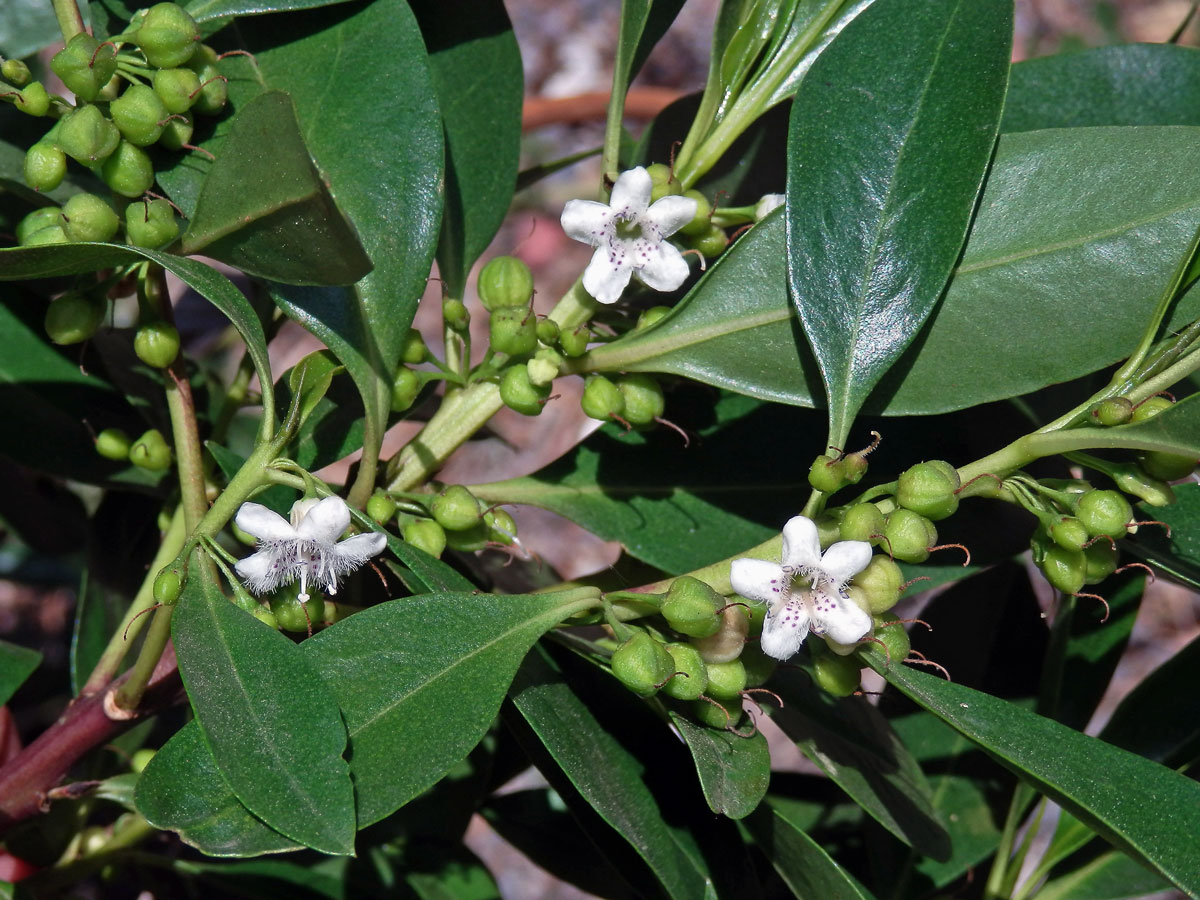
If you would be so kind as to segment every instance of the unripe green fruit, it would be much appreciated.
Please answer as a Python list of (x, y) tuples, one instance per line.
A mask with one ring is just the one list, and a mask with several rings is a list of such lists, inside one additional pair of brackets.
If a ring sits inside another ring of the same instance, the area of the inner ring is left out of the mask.
[(449, 298), (443, 301), (442, 310), (445, 323), (450, 329), (460, 332), (464, 332), (469, 328), (470, 320), (470, 313), (460, 300)]
[(277, 619), (268, 607), (260, 605), (256, 605), (255, 609), (252, 611), (252, 615), (262, 623), (275, 630), (280, 630), (280, 626)]
[(813, 674), (815, 683), (825, 691), (837, 697), (848, 697), (860, 688), (861, 663), (852, 656), (842, 656), (826, 653), (821, 653), (815, 656)]
[(435, 521), (448, 531), (463, 531), (481, 523), (481, 515), (478, 501), (464, 485), (449, 485), (433, 498), (430, 507), (431, 513)]
[(130, 769), (136, 774), (141, 774), (145, 769), (156, 754), (156, 750), (149, 748), (141, 748), (133, 753), (130, 759)]
[(155, 199), (148, 202), (143, 201), (129, 204), (126, 209), (125, 216), (126, 237), (129, 243), (135, 246), (158, 248), (170, 243), (178, 236), (179, 227), (170, 204), (164, 199)]
[(61, 234), (61, 209), (56, 206), (47, 206), (35, 210), (23, 217), (16, 227), (16, 235), (19, 245), (26, 245), (31, 237), (40, 231), (50, 228), (58, 228)]
[(1135, 424), (1148, 420), (1170, 408), (1174, 405), (1172, 401), (1166, 397), (1160, 396), (1153, 396), (1139, 404), (1133, 410), (1130, 421)]
[(1106, 535), (1113, 538), (1125, 537), (1127, 524), (1132, 520), (1132, 508), (1123, 495), (1115, 491), (1107, 490), (1094, 490), (1082, 495), (1076, 503), (1075, 513), (1091, 536)]
[(728, 237), (722, 228), (710, 224), (705, 231), (697, 235), (689, 235), (686, 240), (689, 247), (699, 252), (707, 259), (713, 259), (723, 253), (728, 244)]
[(71, 241), (105, 242), (111, 240), (118, 230), (119, 220), (117, 214), (108, 203), (98, 196), (88, 193), (80, 193), (74, 195), (64, 203), (61, 213), (64, 232)]
[[(751, 643), (746, 645), (740, 658), (746, 672), (748, 687), (754, 687), (764, 684), (771, 677), (778, 665), (777, 660), (764, 654), (756, 644)], [(762, 608), (765, 613), (765, 607)]]
[(660, 305), (645, 310), (640, 314), (634, 329), (636, 331), (640, 331), (648, 328), (660, 321), (671, 312), (671, 307)]
[(514, 356), (530, 354), (537, 348), (536, 317), (532, 310), (526, 307), (519, 308), (500, 308), (492, 312), (489, 322), (490, 342), (492, 350)]
[(575, 358), (579, 357), (585, 354), (592, 337), (589, 329), (583, 323), (572, 329), (560, 331), (558, 342), (565, 356)]
[(1130, 421), (1133, 413), (1133, 403), (1126, 397), (1113, 397), (1105, 399), (1094, 404), (1090, 412), (1091, 416), (1098, 424), (1108, 427), (1123, 425)]
[(645, 632), (636, 632), (615, 651), (611, 659), (612, 673), (628, 688), (641, 696), (649, 696), (655, 693), (663, 683), (669, 679), (674, 671), (674, 660), (667, 648)]
[(22, 246), (32, 247), (56, 244), (63, 244), (71, 242), (60, 225), (54, 225), (39, 230), (29, 236)]
[(895, 559), (910, 563), (922, 563), (929, 557), (929, 548), (936, 544), (937, 532), (932, 522), (927, 518), (908, 509), (899, 508), (888, 516), (884, 532), (885, 539), (880, 546), (888, 548)]
[(536, 416), (541, 412), (550, 392), (549, 385), (541, 386), (533, 385), (526, 365), (516, 364), (505, 369), (501, 377), (500, 386), (500, 396), (503, 403), (515, 411), (527, 416)]
[(557, 323), (551, 319), (546, 318), (544, 319), (539, 319), (536, 326), (536, 333), (539, 342), (548, 348), (553, 346), (559, 340), (560, 329)]
[(893, 662), (900, 662), (907, 658), (911, 649), (910, 638), (896, 615), (890, 612), (884, 612), (874, 618), (874, 637), (882, 642), (886, 650), (888, 658)]
[(749, 628), (749, 617), (741, 605), (728, 605), (721, 614), (721, 624), (719, 630), (713, 635), (691, 641), (706, 662), (710, 664), (729, 662), (739, 658), (745, 646)]
[(306, 633), (314, 624), (324, 622), (324, 600), (311, 595), (307, 604), (300, 602), (295, 590), (296, 585), (291, 585), (275, 594), (270, 599), (270, 609), (280, 629), (294, 633)]
[(446, 531), (446, 538), (447, 546), (454, 550), (461, 552), (473, 552), (485, 549), (490, 541), (490, 530), (482, 519), (476, 525), (464, 530)]
[(1101, 538), (1084, 549), (1085, 563), (1085, 584), (1090, 585), (1100, 583), (1116, 571), (1119, 561), (1119, 553), (1114, 545)]
[(178, 600), (182, 589), (182, 582), (179, 574), (176, 570), (167, 568), (160, 571), (157, 575), (153, 584), (153, 595), (156, 602), (163, 605), (172, 605)]
[(698, 723), (716, 729), (724, 729), (732, 727), (741, 719), (743, 713), (740, 697), (736, 702), (732, 700), (722, 703), (718, 701), (697, 700), (692, 705), (691, 709), (693, 717)]
[(481, 271), (477, 281), (477, 289), (481, 302), (490, 313), (503, 308), (517, 308), (528, 309), (533, 293), (534, 284), (532, 273), (527, 265), (520, 259), (510, 256), (499, 256), (489, 261)]
[(517, 540), (518, 529), (514, 519), (508, 511), (498, 508), (494, 508), (486, 511), (483, 516), (484, 523), (487, 527), (488, 538), (491, 542), (509, 546)]
[(527, 362), (526, 368), (531, 384), (537, 387), (544, 387), (548, 388), (559, 374), (564, 361), (562, 356), (555, 350), (549, 347), (542, 347), (535, 353), (534, 357)]
[(1160, 507), (1169, 505), (1175, 502), (1174, 491), (1166, 481), (1148, 475), (1140, 464), (1128, 464), (1117, 467), (1111, 474), (1114, 481), (1121, 490), (1152, 506)]
[(1040, 567), (1050, 584), (1057, 590), (1065, 594), (1076, 594), (1083, 588), (1086, 575), (1086, 559), (1083, 551), (1065, 549), (1055, 544), (1049, 547), (1040, 563)]
[(899, 600), (905, 580), (902, 570), (891, 558), (882, 554), (875, 554), (866, 567), (854, 577), (851, 586), (860, 589), (865, 603), (864, 610), (873, 615), (878, 615), (892, 608)]
[(811, 463), (808, 479), (810, 486), (814, 489), (828, 494), (833, 493), (845, 486), (849, 483), (842, 458), (835, 458), (823, 453)]
[(24, 178), (27, 185), (38, 191), (52, 191), (61, 184), (66, 172), (66, 156), (58, 147), (46, 141), (41, 141), (32, 145), (25, 155), (23, 169)]
[(589, 417), (605, 421), (614, 416), (620, 416), (624, 410), (624, 396), (612, 381), (601, 375), (592, 375), (587, 378), (581, 401), (582, 410)]
[(1077, 551), (1081, 550), (1091, 537), (1086, 528), (1078, 518), (1071, 516), (1058, 516), (1047, 528), (1049, 536), (1056, 544), (1066, 550)]
[(940, 461), (920, 463), (911, 467), (900, 475), (895, 497), (900, 506), (918, 513), (933, 521), (941, 520), (951, 515), (958, 509), (958, 498), (956, 493), (961, 483), (956, 470), (947, 463)]
[(1174, 481), (1188, 477), (1195, 469), (1197, 465), (1197, 460), (1194, 456), (1168, 453), (1161, 451), (1146, 451), (1139, 455), (1139, 461), (1143, 470), (1152, 477), (1166, 481)]
[(86, 166), (91, 166), (108, 158), (117, 148), (120, 142), (120, 134), (115, 125), (102, 114), (98, 107), (88, 104), (74, 110), (62, 118), (55, 133), (55, 143), (69, 156)]
[(421, 550), (435, 558), (440, 558), (446, 547), (446, 532), (437, 522), (427, 519), (418, 519), (405, 524), (402, 529), (402, 536), (405, 542)]
[(672, 582), (661, 607), (661, 613), (673, 630), (690, 637), (705, 638), (715, 634), (721, 629), (722, 619), (716, 612), (725, 606), (725, 599), (707, 584), (691, 576), (680, 576)]
[(34, 117), (41, 117), (46, 115), (49, 110), (51, 103), (50, 96), (42, 83), (34, 81), (19, 90), (19, 98), (15, 105), (21, 112)]
[(652, 187), (669, 187), (674, 188), (668, 193), (677, 194), (683, 189), (675, 176), (671, 167), (663, 163), (655, 163), (645, 167), (646, 172), (651, 177)]
[(171, 465), (172, 453), (161, 432), (156, 429), (149, 429), (130, 448), (129, 461), (133, 464), (151, 471), (164, 471)]
[(135, 146), (144, 147), (157, 142), (163, 130), (162, 123), (170, 113), (156, 91), (147, 85), (139, 84), (131, 84), (122, 95), (110, 103), (109, 110), (113, 122), (126, 140)]
[(115, 151), (104, 161), (100, 174), (107, 185), (116, 193), (129, 198), (137, 198), (144, 194), (154, 183), (154, 173), (152, 161), (145, 151), (123, 139)]
[(181, 114), (190, 109), (195, 102), (201, 89), (201, 82), (196, 72), (186, 67), (158, 69), (153, 76), (153, 89), (168, 112), (174, 114)]
[(682, 195), (697, 201), (697, 211), (692, 220), (680, 229), (682, 233), (689, 236), (702, 235), (708, 232), (711, 227), (712, 206), (706, 196), (698, 190), (689, 189)]
[(160, 146), (170, 150), (180, 150), (191, 141), (194, 129), (194, 115), (190, 112), (173, 115), (164, 124), (163, 131), (159, 139)]
[(132, 36), (132, 40), (141, 50), (152, 67), (160, 69), (168, 69), (183, 65), (191, 59), (199, 45), (200, 33), (195, 20), (180, 6), (174, 3), (164, 2), (150, 7), (136, 21), (137, 27)]
[(53, 342), (60, 345), (68, 345), (82, 342), (90, 338), (103, 322), (108, 306), (106, 299), (102, 296), (69, 291), (51, 302), (47, 308), (44, 323), (48, 335)]
[(92, 35), (82, 32), (73, 36), (62, 49), (51, 59), (50, 68), (76, 96), (80, 101), (90, 102), (96, 99), (100, 91), (115, 74), (117, 63), (114, 47), (107, 43), (102, 44)]
[(885, 526), (885, 517), (881, 510), (873, 503), (868, 502), (856, 504), (847, 508), (841, 522), (839, 532), (840, 540), (852, 540), (878, 543)]
[(674, 676), (661, 688), (667, 695), (680, 700), (695, 700), (705, 693), (708, 686), (707, 667), (694, 647), (684, 643), (667, 643), (666, 648), (673, 660)]
[(374, 521), (381, 525), (386, 524), (396, 512), (397, 505), (393, 499), (385, 493), (376, 492), (369, 499), (366, 506), (366, 514)]
[(398, 413), (406, 411), (413, 405), (421, 389), (421, 380), (419, 375), (414, 371), (402, 365), (397, 371), (393, 384), (390, 405), (391, 410)]
[(161, 321), (154, 321), (140, 327), (135, 334), (134, 345), (135, 353), (141, 361), (155, 368), (166, 368), (174, 362), (178, 355), (180, 347), (180, 339), (177, 329), (171, 324)]
[[(748, 609), (744, 608), (744, 611), (748, 620), (748, 638), (758, 639), (761, 635), (768, 610), (766, 604), (750, 603)], [(746, 649), (753, 645), (748, 643)]]
[(731, 661), (719, 663), (711, 663), (707, 665), (707, 670), (709, 682), (706, 693), (713, 698), (720, 700), (734, 699), (747, 687), (747, 677), (745, 668), (739, 658)]
[(634, 373), (619, 377), (616, 384), (624, 400), (624, 410), (623, 417), (632, 425), (637, 426), (650, 424), (662, 416), (665, 410), (665, 400), (661, 386), (651, 376), (639, 373)]
[(6, 59), (0, 66), (0, 76), (14, 86), (20, 88), (27, 84), (31, 76), (30, 68), (22, 61), (17, 59)]
[(406, 334), (401, 353), (401, 362), (408, 365), (414, 365), (424, 362), (428, 357), (428, 350), (420, 331), (411, 327)]
[(219, 114), (224, 108), (228, 99), (228, 87), (226, 81), (215, 64), (207, 64), (201, 67), (192, 67), (197, 74), (201, 83), (200, 93), (196, 95), (192, 109), (198, 114), (210, 116)]
[(105, 458), (116, 461), (127, 461), (131, 443), (129, 437), (122, 429), (116, 428), (103, 429), (96, 437), (95, 448), (98, 454)]

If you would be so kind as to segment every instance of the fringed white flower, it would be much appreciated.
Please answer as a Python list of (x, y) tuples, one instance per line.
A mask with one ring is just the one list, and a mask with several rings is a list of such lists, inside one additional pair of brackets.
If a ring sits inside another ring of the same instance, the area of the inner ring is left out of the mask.
[(571, 200), (564, 207), (560, 222), (568, 236), (597, 248), (582, 277), (584, 289), (599, 302), (609, 304), (618, 300), (633, 275), (653, 290), (670, 291), (677, 289), (688, 278), (689, 268), (680, 251), (666, 239), (693, 219), (698, 211), (695, 199), (673, 195), (666, 196), (651, 204), (652, 179), (644, 168), (637, 167), (620, 174), (613, 188), (609, 204), (585, 200)]
[(376, 533), (356, 535), (339, 543), (338, 539), (350, 524), (350, 509), (340, 497), (332, 496), (320, 500), (310, 499), (297, 501), (291, 508), (290, 522), (266, 507), (249, 501), (241, 506), (235, 518), (236, 526), (258, 539), (258, 551), (236, 564), (235, 571), (251, 591), (257, 594), (269, 593), (281, 586), (300, 579), (299, 601), (309, 600), (308, 589), (310, 582), (332, 596), (336, 592), (339, 579), (356, 569), (386, 547), (386, 536)]
[(867, 635), (872, 627), (870, 616), (846, 596), (844, 589), (846, 583), (869, 564), (872, 554), (870, 543), (860, 541), (834, 542), (822, 556), (816, 524), (806, 517), (798, 516), (789, 520), (782, 532), (782, 563), (745, 558), (733, 561), (730, 582), (737, 593), (748, 599), (768, 605), (761, 640), (763, 653), (784, 661), (797, 652), (810, 631), (838, 644), (852, 645)]

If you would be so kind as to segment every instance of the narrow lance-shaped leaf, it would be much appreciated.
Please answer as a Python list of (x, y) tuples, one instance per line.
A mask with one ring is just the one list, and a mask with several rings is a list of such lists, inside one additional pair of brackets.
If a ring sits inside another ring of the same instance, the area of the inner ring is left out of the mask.
[(788, 205), (788, 257), (791, 292), (822, 373), (829, 400), (831, 444), (842, 445), (852, 421), (870, 391), (916, 336), (943, 290), (961, 250), (991, 153), (1002, 109), (1011, 47), (1012, 4), (1003, 0), (878, 0), (855, 18), (818, 58), (794, 98), (789, 136)]

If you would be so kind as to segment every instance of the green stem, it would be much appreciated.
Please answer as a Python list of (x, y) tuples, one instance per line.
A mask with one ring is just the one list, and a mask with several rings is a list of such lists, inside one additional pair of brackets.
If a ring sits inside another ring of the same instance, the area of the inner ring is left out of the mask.
[(1033, 795), (1033, 791), (1022, 783), (1017, 783), (1010, 805), (999, 843), (996, 850), (984, 893), (984, 900), (999, 900), (1003, 895), (1003, 885), (1007, 878), (1007, 874), (1012, 862), (1011, 857), (1017, 829), (1026, 806)]
[(171, 636), (170, 629), (174, 606), (165, 606), (159, 608), (155, 613), (144, 642), (128, 678), (118, 689), (113, 699), (116, 707), (123, 710), (132, 711), (136, 709), (154, 672)]
[(51, 0), (54, 13), (63, 36), (64, 42), (68, 42), (76, 35), (85, 31), (85, 27), (81, 12), (75, 0)]
[(549, 313), (547, 319), (555, 322), (561, 330), (569, 330), (591, 319), (600, 306), (582, 286), (582, 275), (572, 286)]
[(442, 465), (452, 452), (484, 426), (503, 407), (498, 386), (490, 382), (476, 382), (467, 387), (447, 394), (438, 410), (422, 430), (389, 464), (388, 491), (407, 491), (426, 481), (431, 474)]
[(354, 483), (347, 495), (347, 504), (359, 508), (364, 507), (373, 492), (378, 474), (379, 458), (390, 400), (391, 387), (378, 378), (375, 401), (377, 405), (373, 415), (369, 409), (364, 419), (364, 436), (362, 453)]

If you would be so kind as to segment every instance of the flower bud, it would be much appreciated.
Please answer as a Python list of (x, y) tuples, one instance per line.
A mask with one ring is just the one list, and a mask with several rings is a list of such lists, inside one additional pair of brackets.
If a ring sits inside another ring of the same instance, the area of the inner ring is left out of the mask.
[(33, 117), (41, 117), (46, 115), (49, 110), (51, 103), (50, 96), (41, 82), (33, 81), (19, 91), (19, 98), (14, 105), (22, 112)]
[(823, 453), (815, 459), (811, 465), (808, 478), (809, 484), (814, 489), (829, 494), (836, 492), (849, 483), (843, 463), (843, 458), (835, 458)]
[(711, 636), (695, 639), (691, 642), (696, 648), (705, 662), (710, 664), (728, 662), (737, 659), (743, 651), (749, 630), (749, 617), (741, 605), (728, 605), (721, 614), (721, 624), (719, 630)]
[(197, 73), (186, 67), (158, 69), (153, 76), (153, 89), (167, 111), (172, 114), (182, 114), (192, 107), (201, 89), (201, 83)]
[(162, 321), (152, 321), (139, 327), (135, 335), (134, 344), (135, 353), (141, 361), (155, 368), (166, 368), (174, 362), (178, 355), (180, 347), (180, 340), (178, 332), (174, 326)]
[(131, 84), (122, 95), (110, 103), (109, 110), (112, 120), (127, 142), (139, 147), (144, 147), (157, 142), (163, 130), (162, 122), (170, 114), (157, 92), (149, 86), (141, 84)]
[(685, 643), (669, 643), (665, 646), (673, 661), (674, 676), (662, 687), (663, 692), (669, 696), (681, 700), (696, 700), (708, 689), (708, 678), (707, 669), (704, 662), (695, 648)]
[(6, 59), (0, 66), (0, 77), (19, 89), (27, 84), (31, 76), (30, 68), (21, 60), (17, 59)]
[(197, 114), (211, 116), (219, 114), (224, 108), (228, 100), (228, 87), (225, 79), (215, 63), (207, 63), (201, 66), (196, 66), (192, 60), (188, 67), (193, 69), (198, 76), (201, 83), (200, 93), (196, 95), (192, 109)]
[(51, 59), (50, 66), (53, 71), (81, 102), (90, 102), (96, 99), (101, 89), (106, 85), (116, 72), (117, 62), (113, 46), (107, 42), (103, 44), (90, 34), (80, 32), (72, 37), (63, 48)]
[(558, 339), (558, 343), (565, 356), (574, 358), (582, 356), (587, 352), (587, 347), (591, 340), (591, 333), (585, 324), (581, 324), (570, 330), (561, 330)]
[[(878, 615), (892, 608), (899, 600), (905, 581), (903, 573), (898, 565), (886, 555), (875, 554), (866, 568), (854, 576), (851, 586), (861, 590), (861, 605), (864, 610), (873, 615)], [(859, 602), (860, 597), (851, 595), (855, 602)]]
[(1099, 540), (1084, 549), (1085, 563), (1085, 584), (1090, 585), (1100, 583), (1115, 572), (1118, 566), (1119, 558), (1119, 553), (1114, 545), (1105, 540)]
[(119, 220), (117, 214), (108, 203), (98, 196), (88, 193), (78, 193), (69, 198), (63, 206), (61, 213), (64, 232), (71, 241), (105, 242), (111, 240), (118, 230)]
[(888, 658), (893, 662), (900, 662), (907, 658), (911, 649), (910, 639), (905, 629), (899, 623), (898, 617), (890, 612), (885, 612), (873, 617), (875, 638), (882, 642), (886, 649)]
[(527, 416), (537, 416), (542, 410), (550, 392), (549, 385), (539, 386), (533, 384), (526, 365), (516, 364), (505, 369), (501, 376), (500, 387), (500, 396), (503, 403), (517, 412)]
[[(1127, 464), (1116, 467), (1111, 473), (1113, 480), (1121, 490), (1152, 506), (1161, 507), (1174, 503), (1176, 498), (1173, 490), (1167, 482), (1147, 474), (1140, 464)], [(1176, 457), (1176, 459), (1184, 459), (1191, 463), (1190, 458)]]
[(1081, 550), (1091, 537), (1083, 523), (1075, 516), (1057, 516), (1047, 527), (1049, 537), (1060, 547), (1066, 550), (1075, 551)]
[(180, 150), (191, 141), (194, 129), (194, 115), (190, 112), (170, 116), (164, 124), (163, 131), (159, 139), (159, 145), (170, 150)]
[(1097, 402), (1090, 410), (1090, 415), (1099, 424), (1106, 427), (1122, 425), (1129, 422), (1133, 413), (1133, 403), (1126, 397), (1111, 397)]
[(537, 337), (539, 342), (548, 348), (553, 346), (558, 341), (560, 330), (558, 325), (554, 320), (547, 318), (537, 320), (536, 331)]
[(900, 506), (918, 513), (933, 521), (941, 520), (951, 515), (958, 509), (958, 499), (956, 492), (961, 484), (957, 471), (948, 463), (938, 460), (914, 465), (899, 476), (895, 499)]
[(470, 322), (470, 313), (459, 299), (448, 298), (443, 301), (442, 309), (444, 321), (449, 328), (455, 331), (464, 332), (468, 329)]
[(755, 206), (754, 217), (756, 223), (760, 221), (777, 208), (784, 205), (786, 198), (785, 194), (777, 193), (764, 194)]
[(481, 515), (478, 501), (464, 485), (451, 485), (446, 487), (433, 498), (430, 507), (431, 514), (436, 522), (448, 531), (463, 531), (481, 523)]
[(381, 525), (385, 525), (396, 512), (397, 504), (387, 493), (377, 491), (369, 499), (365, 509), (366, 513), (372, 520)]
[(647, 425), (661, 417), (665, 409), (665, 401), (663, 392), (656, 380), (646, 374), (634, 373), (619, 377), (616, 384), (624, 400), (624, 410), (623, 417), (633, 426)]
[(446, 532), (437, 522), (427, 519), (417, 519), (403, 525), (401, 532), (404, 541), (435, 558), (440, 558), (446, 547)]
[(153, 584), (153, 595), (156, 602), (163, 605), (172, 605), (178, 600), (182, 589), (182, 582), (179, 574), (175, 569), (165, 568), (158, 573)]
[(510, 256), (498, 256), (487, 263), (480, 272), (477, 282), (477, 289), (481, 303), (491, 313), (503, 308), (515, 308), (528, 309), (532, 299), (534, 286), (532, 274), (528, 266), (520, 259)]
[(66, 172), (66, 157), (60, 148), (47, 141), (39, 141), (31, 146), (25, 155), (23, 169), (24, 178), (27, 185), (37, 191), (51, 191), (58, 187), (62, 182)]
[(164, 471), (171, 465), (172, 453), (161, 432), (156, 429), (149, 429), (130, 447), (129, 460), (132, 464), (151, 471)]
[(164, 199), (153, 200), (131, 203), (126, 207), (125, 216), (126, 237), (129, 243), (135, 246), (158, 248), (170, 243), (178, 236), (179, 227), (170, 204)]
[(428, 357), (428, 350), (422, 335), (416, 328), (410, 328), (407, 333), (401, 351), (401, 362), (408, 365), (416, 365), (425, 361)]
[(401, 365), (396, 374), (391, 393), (390, 409), (394, 412), (400, 413), (409, 409), (415, 401), (421, 389), (421, 381), (419, 375), (407, 366)]
[(39, 232), (51, 228), (55, 228), (62, 234), (61, 208), (55, 206), (47, 206), (34, 210), (21, 219), (17, 226), (15, 231), (18, 243), (23, 246), (28, 244), (30, 238)]
[(674, 174), (673, 170), (668, 165), (661, 163), (655, 163), (646, 167), (646, 172), (651, 178), (652, 187), (651, 198), (652, 203), (665, 196), (682, 194), (682, 186)]
[(85, 166), (91, 166), (108, 158), (117, 148), (120, 141), (120, 134), (115, 125), (102, 114), (98, 107), (88, 104), (67, 113), (60, 121), (55, 134), (55, 141), (63, 152)]
[(44, 322), (45, 328), (52, 342), (61, 345), (75, 344), (89, 339), (96, 331), (103, 321), (108, 309), (107, 301), (102, 295), (86, 294), (76, 291), (68, 291), (51, 302), (47, 309)]
[(514, 519), (508, 511), (501, 508), (490, 508), (483, 515), (483, 521), (487, 529), (487, 537), (490, 542), (507, 546), (517, 543), (518, 529)]
[(1091, 536), (1106, 535), (1113, 538), (1125, 537), (1127, 524), (1132, 520), (1132, 508), (1122, 494), (1111, 490), (1093, 490), (1081, 495), (1076, 503), (1075, 513)]
[(848, 697), (860, 688), (861, 663), (853, 656), (843, 656), (826, 652), (814, 653), (813, 668), (813, 679), (819, 687), (836, 697)]
[(697, 700), (692, 704), (691, 709), (693, 717), (698, 723), (711, 728), (724, 730), (737, 724), (743, 715), (740, 697), (736, 700), (721, 701)]
[(839, 536), (840, 540), (852, 540), (869, 542), (877, 544), (885, 526), (885, 517), (881, 510), (872, 502), (856, 504), (847, 508), (840, 524)]
[(937, 542), (937, 532), (932, 522), (927, 518), (908, 509), (900, 508), (891, 513), (887, 518), (884, 533), (886, 541), (881, 542), (881, 547), (887, 547), (895, 559), (910, 563), (922, 563), (929, 557), (929, 548)]
[(696, 201), (697, 206), (695, 215), (691, 221), (683, 226), (680, 230), (683, 234), (691, 236), (704, 234), (709, 231), (711, 224), (712, 207), (706, 196), (700, 191), (693, 189), (689, 189), (682, 195)]
[(612, 381), (601, 375), (592, 375), (587, 378), (581, 401), (582, 410), (588, 417), (606, 421), (612, 416), (620, 416), (624, 410), (624, 396)]
[(642, 331), (656, 324), (672, 311), (671, 307), (660, 305), (645, 309), (639, 316), (634, 331)]
[(1086, 575), (1086, 558), (1083, 551), (1065, 549), (1056, 544), (1049, 547), (1039, 565), (1052, 587), (1065, 594), (1076, 594), (1083, 588)]
[(141, 197), (154, 183), (154, 173), (152, 161), (145, 151), (123, 139), (112, 154), (104, 161), (100, 174), (107, 185), (117, 194), (130, 198)]
[(162, 2), (147, 9), (135, 21), (137, 25), (131, 39), (141, 50), (152, 67), (160, 69), (171, 69), (182, 65), (190, 60), (199, 45), (200, 35), (196, 22), (182, 7), (174, 3)]
[(305, 633), (315, 624), (324, 623), (324, 600), (312, 595), (307, 603), (300, 601), (298, 597), (298, 586), (294, 584), (283, 587), (270, 598), (270, 609), (280, 629), (294, 633)]
[(1130, 422), (1134, 424), (1145, 421), (1161, 413), (1172, 406), (1173, 402), (1168, 398), (1163, 396), (1153, 396), (1139, 404), (1133, 409)]
[(690, 248), (699, 252), (707, 259), (713, 259), (723, 253), (728, 244), (728, 237), (723, 229), (710, 223), (705, 231), (699, 234), (687, 236), (687, 243)]
[(1175, 481), (1190, 476), (1197, 466), (1197, 460), (1194, 456), (1175, 454), (1162, 451), (1145, 451), (1139, 455), (1139, 461), (1144, 472), (1154, 478), (1164, 481)]
[(446, 545), (454, 550), (461, 552), (473, 552), (485, 549), (490, 541), (490, 530), (482, 518), (477, 524), (466, 529), (446, 531)]
[(612, 673), (628, 688), (641, 696), (649, 696), (655, 693), (660, 685), (667, 681), (674, 671), (674, 659), (666, 648), (647, 633), (638, 631), (614, 651), (611, 660)]
[(131, 443), (129, 437), (122, 429), (116, 428), (103, 429), (96, 437), (95, 448), (99, 456), (116, 461), (127, 461)]
[(747, 676), (745, 668), (739, 658), (727, 662), (707, 664), (709, 683), (706, 693), (713, 698), (720, 700), (731, 700), (739, 696), (747, 685)]
[(507, 307), (497, 309), (491, 314), (489, 325), (491, 347), (494, 351), (508, 354), (514, 356), (530, 354), (537, 348), (536, 315), (527, 307), (514, 308)]
[(534, 357), (527, 362), (526, 367), (531, 384), (538, 387), (549, 387), (559, 374), (564, 361), (561, 355), (551, 347), (542, 347), (535, 353)]
[(691, 576), (684, 575), (673, 580), (661, 607), (661, 613), (673, 630), (690, 637), (705, 638), (716, 634), (722, 626), (722, 618), (716, 612), (725, 606), (725, 599), (707, 584)]

